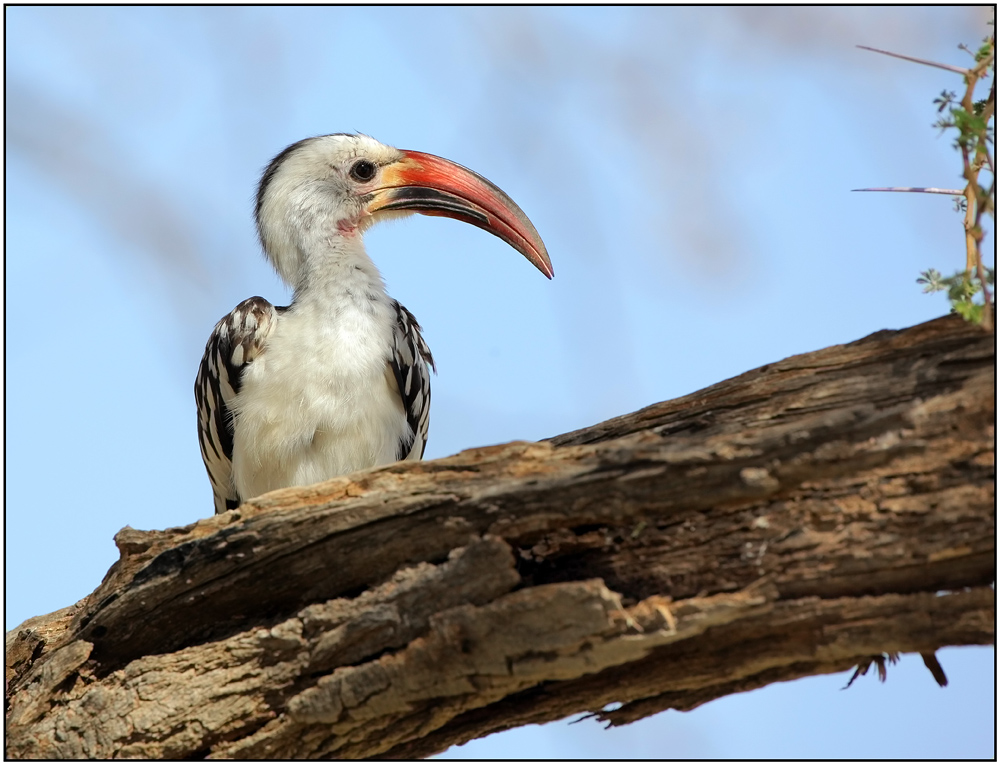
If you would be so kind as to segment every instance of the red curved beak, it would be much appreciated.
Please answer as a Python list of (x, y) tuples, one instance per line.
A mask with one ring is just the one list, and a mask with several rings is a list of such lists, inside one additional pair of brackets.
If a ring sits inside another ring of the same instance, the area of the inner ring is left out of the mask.
[(371, 194), (372, 198), (366, 209), (371, 214), (382, 211), (411, 211), (429, 215), (449, 217), (469, 223), (496, 235), (522, 254), (546, 276), (552, 279), (554, 272), (544, 244), (530, 220), (505, 192), (484, 177), (462, 166), (437, 156), (415, 151), (402, 151), (403, 159), (385, 167), (382, 172), (382, 182)]

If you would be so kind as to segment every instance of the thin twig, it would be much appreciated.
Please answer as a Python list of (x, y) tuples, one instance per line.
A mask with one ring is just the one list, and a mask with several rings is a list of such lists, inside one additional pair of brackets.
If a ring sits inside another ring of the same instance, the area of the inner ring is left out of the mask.
[(985, 330), (993, 332), (993, 314), (991, 306), (991, 297), (985, 276), (981, 257), (978, 257), (976, 261), (977, 274), (982, 290), (984, 298), (982, 325)]
[(964, 191), (955, 189), (944, 189), (933, 187), (880, 187), (876, 188), (870, 188), (854, 189), (851, 191), (878, 192), (905, 192), (922, 193), (941, 194), (955, 196), (962, 196)]
[(970, 70), (966, 68), (934, 62), (929, 60), (908, 56), (866, 46), (862, 45), (856, 47), (878, 53), (917, 63), (939, 68), (964, 75), (967, 75)]

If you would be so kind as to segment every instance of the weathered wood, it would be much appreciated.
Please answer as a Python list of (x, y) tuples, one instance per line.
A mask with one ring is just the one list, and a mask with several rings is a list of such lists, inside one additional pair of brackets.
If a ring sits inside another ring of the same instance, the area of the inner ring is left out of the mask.
[(72, 608), (27, 622), (7, 635), (8, 757), (421, 757), (490, 732), (590, 710), (619, 725), (668, 708), (689, 709), (714, 698), (781, 680), (843, 670), (881, 651), (931, 652), (940, 647), (994, 641), (994, 337), (952, 316), (774, 363), (685, 397), (543, 442), (475, 449), (433, 462), (404, 463), (256, 498), (239, 509), (185, 527), (151, 532), (123, 529), (116, 537), (122, 556), (92, 595)]

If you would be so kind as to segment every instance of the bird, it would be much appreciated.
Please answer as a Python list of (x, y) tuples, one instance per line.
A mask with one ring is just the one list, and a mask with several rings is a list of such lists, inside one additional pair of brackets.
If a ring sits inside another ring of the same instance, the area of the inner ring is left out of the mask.
[(364, 248), (363, 235), (376, 222), (417, 213), (458, 219), (498, 236), (550, 279), (555, 275), (545, 246), (531, 221), (506, 193), (484, 177), (452, 161), (424, 152), (397, 149), (363, 134), (337, 133), (306, 138), (283, 149), (264, 169), (256, 191), (255, 222), (263, 253), (293, 294), (289, 306), (275, 306), (259, 295), (243, 301), (217, 323), (206, 344), (195, 382), (199, 442), (218, 514), (238, 507), (244, 501), (276, 489), (307, 485), (359, 470), (424, 456), (429, 424), (431, 353), (413, 314), (387, 294), (383, 278)]

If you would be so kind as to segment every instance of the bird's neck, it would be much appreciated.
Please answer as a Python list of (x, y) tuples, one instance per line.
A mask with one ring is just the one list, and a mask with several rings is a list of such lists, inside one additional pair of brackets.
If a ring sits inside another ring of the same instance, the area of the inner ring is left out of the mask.
[(367, 254), (359, 233), (350, 235), (328, 236), (319, 235), (316, 240), (303, 242), (304, 256), (301, 261), (293, 302), (298, 305), (317, 304), (329, 307), (344, 306), (353, 306), (366, 311), (384, 305), (389, 301), (380, 272)]

